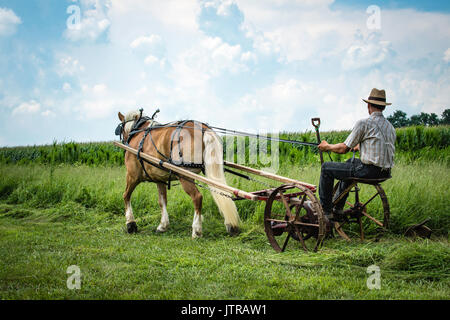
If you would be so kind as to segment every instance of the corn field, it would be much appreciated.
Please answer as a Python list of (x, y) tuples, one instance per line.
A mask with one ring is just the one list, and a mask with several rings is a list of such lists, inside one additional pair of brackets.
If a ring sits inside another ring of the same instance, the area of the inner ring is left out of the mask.
[[(7, 164), (26, 164), (30, 163), (45, 164), (81, 164), (90, 166), (119, 165), (124, 164), (124, 152), (109, 142), (84, 143), (68, 142), (55, 142), (51, 145), (18, 147), (8, 147), (0, 148), (0, 163)], [(450, 126), (440, 126), (432, 127), (417, 126), (396, 129), (397, 136), (396, 147), (396, 162), (409, 163), (434, 160), (450, 166), (450, 154), (449, 150), (450, 140)], [(318, 150), (314, 147), (292, 145), (287, 143), (279, 143), (279, 156), (280, 164), (310, 164), (319, 163)], [(279, 138), (309, 142), (316, 142), (315, 132), (308, 131), (303, 133), (289, 132), (281, 132)], [(331, 131), (321, 133), (321, 138), (331, 143), (343, 142), (351, 131)], [(237, 144), (245, 143), (246, 163), (248, 163), (249, 137), (239, 137), (234, 141), (245, 140), (234, 144), (235, 158), (237, 153)], [(351, 153), (344, 155), (332, 154), (332, 161), (342, 161), (351, 157)], [(271, 153), (270, 142), (267, 146), (267, 153)], [(330, 160), (329, 156), (325, 154), (324, 161)], [(227, 148), (224, 138), (224, 152)]]

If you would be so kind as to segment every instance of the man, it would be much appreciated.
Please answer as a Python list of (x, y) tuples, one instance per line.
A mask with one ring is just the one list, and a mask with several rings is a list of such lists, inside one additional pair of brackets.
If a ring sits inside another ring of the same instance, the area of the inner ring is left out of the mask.
[(319, 188), (319, 196), (324, 212), (326, 220), (339, 220), (348, 194), (339, 201), (333, 209), (332, 196), (334, 179), (340, 180), (338, 189), (335, 195), (338, 195), (348, 187), (350, 183), (346, 178), (352, 177), (372, 179), (377, 178), (386, 178), (390, 176), (390, 170), (393, 166), (396, 135), (394, 127), (385, 118), (382, 113), (387, 105), (392, 105), (386, 102), (386, 97), (385, 90), (380, 90), (373, 88), (367, 100), (363, 99), (368, 105), (369, 118), (360, 120), (355, 125), (351, 133), (343, 143), (333, 144), (329, 144), (325, 141), (321, 142), (318, 147), (321, 151), (329, 151), (341, 154), (344, 154), (351, 150), (360, 151), (360, 159), (354, 158), (342, 163), (336, 162), (327, 162), (323, 163), (320, 179)]

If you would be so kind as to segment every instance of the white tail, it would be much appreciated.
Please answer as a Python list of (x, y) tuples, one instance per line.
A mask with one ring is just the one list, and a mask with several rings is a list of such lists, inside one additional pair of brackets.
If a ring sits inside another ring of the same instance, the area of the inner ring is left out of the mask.
[[(226, 184), (223, 165), (223, 148), (219, 137), (212, 130), (207, 130), (204, 134), (203, 140), (205, 147), (203, 155), (204, 160), (206, 177), (221, 183)], [(211, 193), (220, 211), (224, 218), (225, 225), (233, 227), (238, 227), (240, 221), (236, 206), (232, 199), (219, 194), (220, 190), (211, 187), (212, 191)]]

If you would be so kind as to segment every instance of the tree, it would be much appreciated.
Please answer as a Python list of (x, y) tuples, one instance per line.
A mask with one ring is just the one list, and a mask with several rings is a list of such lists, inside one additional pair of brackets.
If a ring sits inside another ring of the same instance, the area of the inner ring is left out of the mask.
[(427, 126), (450, 125), (450, 109), (445, 109), (442, 114), (441, 119), (437, 114), (433, 113), (427, 114), (429, 113), (421, 112), (420, 114), (412, 115), (408, 120), (406, 113), (400, 110), (396, 110), (392, 115), (387, 117), (387, 120), (391, 122), (394, 127), (397, 128), (408, 126), (416, 126), (420, 125)]
[(406, 113), (402, 111), (398, 110), (396, 110), (393, 115), (387, 117), (387, 120), (391, 122), (392, 125), (396, 128), (408, 126), (410, 122), (407, 117)]
[(450, 109), (445, 109), (443, 113), (442, 114), (441, 120), (440, 123), (446, 125), (450, 125)]
[(430, 115), (427, 113), (421, 112), (419, 116), (420, 122), (420, 124), (425, 126), (429, 124), (430, 119)]
[(433, 113), (432, 112), (429, 116), (428, 123), (429, 126), (436, 126), (440, 124), (440, 121), (437, 114)]
[(410, 125), (412, 126), (416, 126), (421, 124), (421, 120), (419, 115), (414, 115), (410, 117)]

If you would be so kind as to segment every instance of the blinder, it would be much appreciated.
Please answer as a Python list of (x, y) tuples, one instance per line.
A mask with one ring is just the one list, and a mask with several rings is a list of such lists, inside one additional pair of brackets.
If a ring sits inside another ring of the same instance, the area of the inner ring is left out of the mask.
[(121, 135), (123, 131), (123, 127), (124, 123), (120, 123), (116, 128), (115, 131), (115, 135)]

